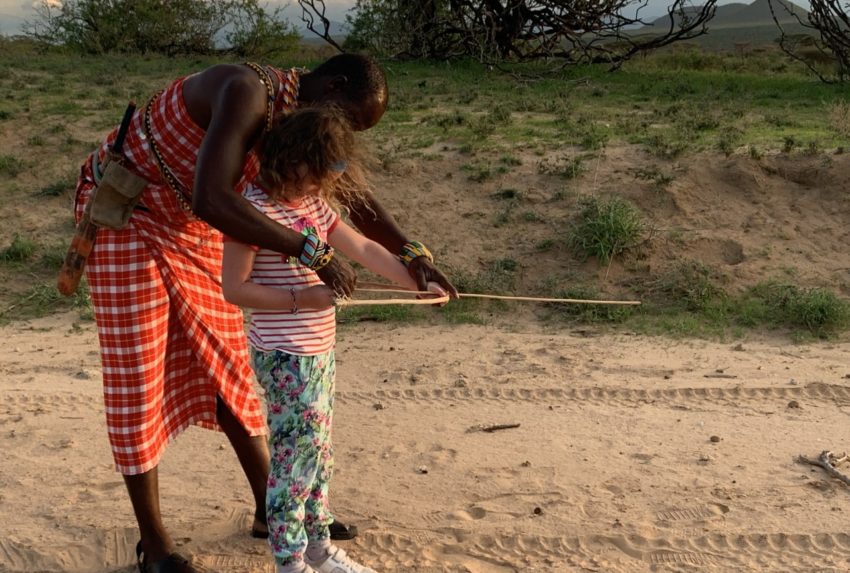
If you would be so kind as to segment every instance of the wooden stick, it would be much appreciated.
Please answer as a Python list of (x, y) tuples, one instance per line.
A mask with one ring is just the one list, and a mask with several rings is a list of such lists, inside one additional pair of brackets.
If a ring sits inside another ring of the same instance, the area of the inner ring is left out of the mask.
[(466, 432), (474, 432), (478, 431), (490, 433), (501, 430), (518, 428), (522, 425), (518, 423), (513, 423), (509, 424), (480, 425), (471, 426)]
[[(340, 307), (351, 306), (386, 305), (431, 305), (447, 303), (451, 298), (447, 295), (443, 296), (423, 299), (384, 299), (362, 300), (356, 300), (345, 298), (340, 298), (336, 300), (336, 306)], [(411, 291), (403, 291), (407, 293), (411, 293)], [(428, 293), (432, 295), (435, 293)]]
[[(626, 305), (640, 305), (641, 301), (619, 301), (555, 298), (525, 297), (470, 293), (459, 293), (460, 298), (474, 298), (504, 300), (510, 300), (530, 302), (575, 303), (580, 304)], [(368, 292), (386, 292), (410, 294), (435, 294), (429, 291), (412, 291), (401, 289), (397, 289), (390, 285), (385, 285), (381, 283), (363, 282), (358, 285), (357, 290)]]
[(842, 454), (841, 456), (837, 456), (830, 451), (824, 450), (815, 461), (800, 454), (797, 459), (798, 463), (803, 463), (817, 466), (822, 468), (832, 477), (838, 479), (850, 487), (850, 478), (836, 469), (836, 466), (848, 460), (847, 454)]

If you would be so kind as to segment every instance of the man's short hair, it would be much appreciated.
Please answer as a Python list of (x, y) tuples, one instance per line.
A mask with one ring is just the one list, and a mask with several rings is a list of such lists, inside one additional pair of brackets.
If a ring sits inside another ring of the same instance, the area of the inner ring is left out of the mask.
[(344, 53), (332, 57), (311, 71), (318, 76), (331, 76), (344, 75), (349, 79), (345, 92), (351, 101), (362, 101), (377, 95), (383, 95), (384, 100), (387, 93), (387, 82), (384, 72), (373, 58), (364, 55)]

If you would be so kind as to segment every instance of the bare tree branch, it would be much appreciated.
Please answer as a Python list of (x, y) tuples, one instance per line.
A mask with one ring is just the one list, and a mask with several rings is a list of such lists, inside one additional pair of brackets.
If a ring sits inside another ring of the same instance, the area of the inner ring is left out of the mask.
[[(850, 10), (850, 1), (842, 7), (840, 0), (811, 0), (810, 4), (811, 8), (805, 20), (799, 13), (789, 8), (788, 4), (779, 0), (769, 0), (771, 15), (780, 32), (779, 45), (784, 52), (794, 59), (801, 62), (824, 83), (832, 83), (846, 81), (850, 76)], [(781, 14), (790, 15), (801, 26), (811, 34), (788, 34), (782, 23)], [(825, 74), (822, 68), (817, 66), (818, 63), (834, 63), (837, 67), (834, 78)], [(813, 52), (819, 56), (813, 58)]]
[[(716, 0), (708, 0), (697, 7), (696, 0), (673, 0), (664, 27), (645, 21), (640, 17), (650, 0), (426, 0), (422, 2), (408, 2), (404, 0), (358, 0), (353, 10), (352, 35), (366, 47), (374, 49), (396, 47), (393, 51), (381, 55), (438, 59), (473, 57), (486, 64), (499, 66), (507, 62), (542, 60), (568, 65), (591, 62), (607, 62), (617, 67), (636, 54), (699, 36), (707, 31), (707, 24), (714, 15)], [(301, 4), (312, 4), (307, 0), (302, 0)], [(644, 34), (640, 30), (648, 25)]]
[[(326, 6), (324, 0), (299, 0), (298, 3), (302, 9), (302, 20), (309, 30), (321, 38), (341, 52), (345, 51), (330, 34), (330, 21), (326, 16)], [(321, 23), (321, 32), (316, 27), (316, 19)]]

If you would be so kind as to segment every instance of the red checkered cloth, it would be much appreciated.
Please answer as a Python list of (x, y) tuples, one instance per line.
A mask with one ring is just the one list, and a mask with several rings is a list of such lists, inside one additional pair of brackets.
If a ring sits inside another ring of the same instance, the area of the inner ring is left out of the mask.
[[(191, 424), (217, 430), (215, 396), (219, 397), (252, 436), (265, 434), (264, 412), (255, 393), (241, 310), (225, 301), (220, 286), (222, 238), (219, 232), (184, 211), (172, 190), (163, 183), (144, 135), (142, 109), (134, 116), (125, 144), (126, 165), (153, 182), (143, 192), (140, 209), (135, 210), (127, 228), (117, 231), (100, 229), (86, 269), (100, 341), (107, 428), (117, 471), (127, 475), (141, 474), (157, 466), (168, 442)], [(152, 110), (152, 131), (165, 161), (189, 193), (192, 188), (195, 161), (205, 132), (190, 119), (182, 99), (183, 79), (175, 81), (161, 94)], [(296, 106), (299, 72), (268, 69), (278, 77), (280, 86), (274, 101), (276, 113), (286, 112)], [(82, 169), (75, 200), (75, 215), (79, 219), (94, 187), (90, 157)], [(259, 161), (252, 153), (246, 161), (240, 188), (256, 175)], [(99, 152), (103, 154), (116, 135), (112, 132)]]

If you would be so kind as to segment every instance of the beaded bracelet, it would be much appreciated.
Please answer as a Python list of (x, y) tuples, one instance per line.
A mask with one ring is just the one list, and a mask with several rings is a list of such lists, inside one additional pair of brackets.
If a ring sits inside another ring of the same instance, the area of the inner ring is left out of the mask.
[(299, 259), (301, 263), (312, 270), (317, 271), (326, 266), (332, 259), (334, 252), (333, 248), (329, 245), (321, 240), (316, 234), (311, 233), (306, 236)]
[(292, 299), (292, 303), (291, 314), (297, 314), (298, 312), (297, 302), (296, 297), (296, 292), (294, 288), (290, 288), (289, 291)]
[(408, 268), (413, 260), (419, 257), (426, 257), (429, 261), (434, 262), (434, 257), (425, 245), (418, 241), (410, 241), (403, 245), (399, 256), (403, 264)]

